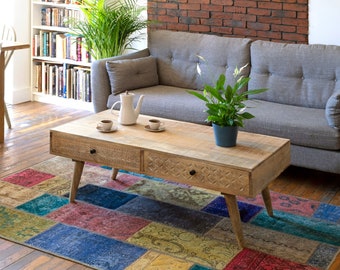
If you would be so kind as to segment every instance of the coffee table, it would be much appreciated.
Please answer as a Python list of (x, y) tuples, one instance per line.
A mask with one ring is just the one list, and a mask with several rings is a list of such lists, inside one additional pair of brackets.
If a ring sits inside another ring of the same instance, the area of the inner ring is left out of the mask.
[(164, 122), (165, 132), (150, 132), (145, 130), (145, 126), (150, 118), (154, 117), (139, 115), (136, 125), (128, 126), (118, 125), (118, 130), (111, 133), (102, 133), (96, 130), (96, 124), (102, 119), (112, 119), (116, 125), (118, 116), (112, 114), (108, 110), (50, 129), (50, 153), (72, 159), (75, 163), (73, 179), (70, 194), (70, 202), (74, 202), (85, 162), (90, 162), (113, 167), (113, 180), (119, 169), (145, 174), (219, 192), (225, 197), (233, 229), (240, 247), (244, 246), (243, 234), (236, 196), (255, 197), (258, 193), (262, 194), (268, 214), (272, 217), (273, 213), (268, 185), (273, 180), (290, 164), (290, 141), (286, 139), (244, 132), (239, 132), (237, 146), (230, 148), (223, 148), (215, 145), (212, 127), (166, 119), (160, 119)]

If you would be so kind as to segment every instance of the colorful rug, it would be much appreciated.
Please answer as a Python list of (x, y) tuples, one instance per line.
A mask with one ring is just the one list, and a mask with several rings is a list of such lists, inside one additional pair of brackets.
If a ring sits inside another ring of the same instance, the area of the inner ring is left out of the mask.
[(216, 269), (236, 270), (271, 269), (328, 269), (335, 257), (339, 256), (340, 242), (340, 207), (286, 195), (271, 192), (274, 210), (274, 219), (267, 215), (260, 196), (254, 199), (238, 198), (246, 246), (242, 251), (238, 246), (232, 230), (227, 208), (223, 197), (217, 193), (125, 171), (120, 171), (115, 182), (110, 179), (111, 169), (91, 164), (86, 164), (75, 203), (69, 204), (68, 194), (73, 173), (73, 162), (67, 159), (57, 157), (0, 180), (0, 237), (19, 243), (99, 269), (189, 269), (193, 270)]

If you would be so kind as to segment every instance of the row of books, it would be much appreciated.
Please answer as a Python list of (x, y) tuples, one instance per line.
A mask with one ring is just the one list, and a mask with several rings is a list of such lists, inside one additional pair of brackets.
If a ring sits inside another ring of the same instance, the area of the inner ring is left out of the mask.
[(35, 64), (35, 91), (45, 94), (55, 96), (71, 99), (79, 100), (87, 102), (91, 102), (92, 100), (91, 86), (90, 73), (90, 68), (88, 68), (66, 64), (55, 64), (43, 62)]
[(90, 63), (91, 61), (90, 53), (87, 50), (85, 46), (85, 38), (78, 36), (74, 36), (70, 34), (51, 31), (40, 30), (38, 34), (33, 35), (32, 48), (32, 55), (38, 57), (50, 57), (60, 59), (68, 59), (72, 60), (86, 63)]
[(81, 11), (79, 10), (63, 8), (53, 7), (45, 7), (41, 9), (41, 25), (48, 26), (61, 27), (65, 27), (69, 28), (72, 27), (73, 22), (81, 20), (83, 20), (83, 16)]

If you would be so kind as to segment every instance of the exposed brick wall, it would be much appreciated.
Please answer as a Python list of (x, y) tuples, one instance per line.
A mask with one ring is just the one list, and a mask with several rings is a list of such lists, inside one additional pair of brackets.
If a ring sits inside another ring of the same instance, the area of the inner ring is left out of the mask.
[(149, 29), (162, 29), (217, 34), (215, 35), (242, 37), (291, 43), (308, 43), (308, 0), (148, 0), (148, 19), (158, 22), (151, 25)]

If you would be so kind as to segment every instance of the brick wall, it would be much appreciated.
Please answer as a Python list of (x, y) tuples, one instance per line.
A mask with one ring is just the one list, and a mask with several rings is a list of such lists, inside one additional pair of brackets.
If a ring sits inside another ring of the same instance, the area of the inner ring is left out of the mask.
[(148, 19), (158, 22), (151, 25), (149, 29), (162, 29), (217, 34), (215, 35), (242, 37), (291, 43), (308, 43), (308, 0), (148, 0)]

